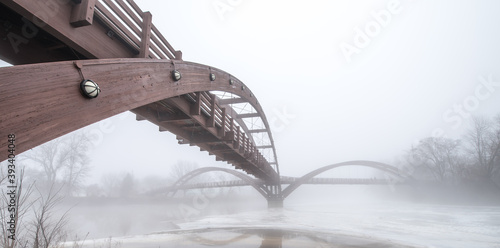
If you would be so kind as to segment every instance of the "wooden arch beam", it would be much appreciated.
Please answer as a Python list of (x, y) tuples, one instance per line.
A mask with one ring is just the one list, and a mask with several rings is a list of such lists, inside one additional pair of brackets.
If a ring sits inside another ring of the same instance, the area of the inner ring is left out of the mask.
[[(75, 130), (123, 112), (129, 110), (133, 111), (137, 108), (166, 99), (189, 93), (203, 91), (220, 91), (229, 92), (246, 99), (261, 116), (262, 120), (268, 125), (265, 115), (255, 96), (248, 87), (231, 75), (221, 70), (203, 65), (184, 61), (156, 60), (137, 58), (129, 59), (113, 59), (70, 61), (24, 65), (0, 68), (0, 137), (5, 137), (0, 140), (0, 160), (7, 160), (7, 135), (11, 133), (16, 134), (16, 154), (20, 153)], [(79, 88), (80, 82), (84, 79), (90, 79), (96, 82), (102, 91), (96, 99), (85, 98), (81, 93)], [(179, 81), (175, 81), (172, 76), (173, 69), (181, 72), (182, 77)], [(216, 81), (210, 81), (210, 73), (216, 74)], [(232, 78), (233, 84), (229, 83)]]

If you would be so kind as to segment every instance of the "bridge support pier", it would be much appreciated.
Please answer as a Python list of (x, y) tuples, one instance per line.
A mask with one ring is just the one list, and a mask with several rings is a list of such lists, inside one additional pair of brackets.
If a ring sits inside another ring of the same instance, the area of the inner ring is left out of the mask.
[(283, 198), (279, 197), (272, 197), (267, 199), (268, 203), (268, 208), (283, 208), (283, 202), (284, 202)]

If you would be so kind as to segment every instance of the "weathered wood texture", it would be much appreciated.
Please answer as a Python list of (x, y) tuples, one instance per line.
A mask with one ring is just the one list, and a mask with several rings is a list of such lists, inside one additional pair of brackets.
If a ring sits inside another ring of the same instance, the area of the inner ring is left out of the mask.
[[(195, 92), (218, 91), (230, 92), (246, 99), (267, 123), (265, 116), (257, 100), (248, 88), (242, 89), (243, 83), (223, 71), (198, 64), (179, 61), (174, 62), (167, 60), (135, 59), (107, 59), (105, 60), (91, 60), (58, 62), (0, 68), (0, 102), (1, 110), (0, 137), (6, 137), (10, 132), (16, 135), (16, 152), (19, 153), (70, 132), (127, 110), (131, 110), (160, 126), (165, 125), (147, 115), (149, 106), (163, 100), (169, 99), (169, 103), (185, 112), (189, 112), (184, 103), (177, 101), (175, 97)], [(214, 151), (214, 154), (226, 161), (232, 162), (236, 167), (244, 167), (247, 172), (268, 181), (276, 181), (279, 177), (262, 155), (254, 153), (255, 161), (246, 157), (253, 146), (240, 134), (230, 140), (233, 149), (228, 153)], [(79, 85), (82, 80), (81, 74), (86, 79), (91, 79), (98, 83), (102, 91), (96, 99), (86, 99), (80, 94)], [(222, 127), (210, 127), (207, 123), (210, 118), (196, 119), (197, 124), (224, 142), (217, 129)], [(0, 157), (7, 158), (7, 138), (0, 139)], [(182, 73), (182, 80), (174, 82), (170, 73), (174, 68)], [(180, 135), (187, 136), (180, 126), (177, 130), (167, 126), (168, 130)], [(218, 76), (216, 80), (211, 82), (208, 76), (210, 71)], [(210, 152), (210, 143), (196, 144)], [(234, 85), (229, 84), (229, 78), (233, 78)], [(76, 65), (81, 66), (81, 73)], [(248, 148), (242, 150), (240, 146)]]
[[(75, 53), (82, 55), (78, 59), (111, 58), (131, 58), (139, 56), (162, 59), (182, 59), (182, 53), (174, 49), (151, 22), (151, 14), (144, 12), (131, 0), (117, 0), (116, 4), (108, 0), (85, 0), (78, 4), (68, 0), (50, 0), (46, 1), (24, 0), (0, 0), (1, 13), (3, 17), (10, 17), (5, 20), (9, 30), (3, 30), (7, 39), (0, 40), (1, 59), (15, 65), (42, 62), (75, 59)], [(58, 45), (68, 48), (59, 52), (65, 55), (48, 56), (54, 48), (47, 41), (45, 34), (51, 35), (50, 39), (58, 41)]]

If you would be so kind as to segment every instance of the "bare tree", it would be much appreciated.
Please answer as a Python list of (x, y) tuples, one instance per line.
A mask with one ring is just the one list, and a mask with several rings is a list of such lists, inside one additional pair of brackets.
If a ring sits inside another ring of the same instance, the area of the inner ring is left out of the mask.
[(132, 196), (135, 192), (136, 191), (135, 186), (135, 181), (133, 176), (131, 173), (127, 173), (123, 178), (121, 181), (120, 186), (120, 196), (123, 197), (128, 197)]
[(169, 178), (171, 182), (175, 182), (182, 177), (190, 172), (195, 170), (199, 168), (199, 167), (196, 163), (185, 161), (179, 161), (171, 167), (170, 170)]
[(120, 175), (116, 174), (109, 173), (102, 176), (101, 179), (102, 188), (108, 197), (116, 197), (119, 195)]
[(480, 117), (474, 117), (472, 123), (472, 127), (466, 135), (466, 139), (468, 146), (468, 151), (472, 160), (472, 163), (476, 169), (477, 173), (476, 173), (479, 178), (488, 179), (492, 179), (499, 170), (500, 168), (500, 114), (492, 120)]
[[(28, 247), (28, 241), (26, 238), (27, 228), (24, 221), (28, 211), (33, 204), (33, 200), (30, 198), (33, 191), (33, 183), (29, 184), (25, 190), (24, 185), (24, 171), (21, 169), (16, 184), (15, 192), (14, 196), (15, 206), (12, 206), (10, 196), (2, 190), (2, 196), (0, 204), (0, 227), (3, 235), (0, 241), (0, 246), (5, 248), (24, 247)], [(1, 167), (0, 186), (6, 186), (5, 181), (6, 177), (3, 170), (4, 166)], [(15, 226), (13, 230), (10, 222), (14, 222)]]
[(31, 150), (25, 154), (26, 157), (40, 167), (43, 172), (45, 184), (47, 188), (60, 183), (66, 185), (67, 194), (71, 194), (77, 192), (81, 187), (84, 180), (90, 171), (89, 160), (87, 153), (90, 147), (90, 142), (87, 136), (81, 132), (77, 132), (58, 139), (56, 139)]
[(463, 161), (460, 155), (460, 141), (446, 138), (429, 137), (421, 140), (417, 146), (412, 148), (409, 153), (410, 163), (412, 166), (419, 167), (425, 167), (432, 173), (437, 180), (444, 181), (448, 175), (452, 175), (453, 172), (458, 173), (457, 170), (463, 167)]
[(108, 197), (128, 197), (132, 195), (137, 192), (135, 180), (131, 173), (120, 172), (116, 173), (105, 174), (101, 179), (102, 188)]
[[(1, 221), (0, 226), (2, 234), (0, 241), (0, 246), (7, 248), (25, 248), (29, 247), (38, 248), (42, 248), (54, 247), (66, 237), (64, 229), (66, 224), (66, 220), (67, 212), (59, 217), (55, 216), (56, 212), (55, 206), (62, 200), (62, 196), (57, 195), (62, 190), (54, 191), (52, 187), (47, 195), (38, 189), (39, 196), (33, 196), (34, 183), (30, 184), (24, 189), (24, 171), (21, 170), (16, 183), (14, 212), (12, 206), (10, 197), (3, 191), (0, 208), (0, 217)], [(12, 227), (10, 224), (12, 218), (15, 225), (15, 230), (8, 230)], [(0, 179), (0, 185), (5, 186), (4, 175)], [(30, 211), (34, 211), (32, 215), (28, 215)]]
[(88, 165), (90, 161), (87, 155), (90, 145), (90, 141), (87, 136), (80, 132), (70, 136), (68, 138), (67, 146), (64, 147), (62, 154), (65, 154), (64, 176), (63, 178), (64, 182), (67, 187), (67, 192), (70, 194), (76, 192), (82, 188), (84, 180), (89, 174), (90, 168)]
[(32, 240), (32, 248), (47, 248), (52, 247), (57, 244), (64, 241), (66, 234), (65, 227), (67, 223), (67, 214), (69, 210), (67, 211), (59, 217), (55, 216), (57, 210), (56, 208), (57, 204), (61, 202), (64, 197), (60, 195), (61, 187), (58, 191), (51, 187), (48, 194), (44, 195), (40, 190), (39, 192), (41, 196), (40, 201), (37, 201), (38, 205), (34, 210), (34, 219), (31, 224), (32, 226), (31, 232)]

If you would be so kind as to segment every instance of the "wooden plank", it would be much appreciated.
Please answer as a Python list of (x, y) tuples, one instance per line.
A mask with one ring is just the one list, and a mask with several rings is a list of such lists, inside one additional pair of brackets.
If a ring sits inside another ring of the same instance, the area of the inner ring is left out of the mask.
[(140, 13), (138, 13), (134, 11), (122, 0), (115, 0), (120, 7), (130, 16), (135, 23), (136, 25), (140, 27), (142, 22), (139, 18), (140, 17), (141, 17), (142, 12)]
[[(150, 56), (153, 57), (160, 59), (168, 59), (168, 58), (158, 47), (155, 43), (150, 40), (149, 45), (150, 50), (151, 50), (155, 53), (151, 53), (150, 51)], [(155, 37), (152, 34), (151, 33), (151, 38)]]
[(115, 33), (122, 38), (124, 42), (135, 48), (139, 48), (140, 42), (138, 38), (131, 33), (122, 22), (118, 19), (101, 3), (98, 0), (96, 3), (97, 12), (97, 16), (112, 29), (114, 28)]
[[(178, 57), (174, 55), (176, 55), (176, 51), (165, 38), (162, 34), (156, 27), (153, 23), (152, 28), (152, 29), (155, 34), (159, 39), (161, 42), (175, 58), (175, 59), (182, 60), (182, 58), (178, 58)], [(171, 59), (173, 59), (172, 57)], [(168, 57), (168, 54), (167, 55)]]
[(156, 45), (151, 47), (155, 49), (158, 47), (159, 51), (154, 50), (156, 51), (154, 52), (158, 53), (162, 58), (167, 59), (165, 58), (171, 59), (175, 59), (175, 57), (168, 49), (157, 37), (156, 33), (154, 32), (152, 32), (151, 38), (153, 42), (151, 43)]
[(132, 0), (127, 0), (127, 2), (136, 12), (137, 13), (142, 17), (143, 17), (143, 13), (144, 13), (138, 5)]
[(125, 22), (127, 28), (128, 27), (130, 29), (139, 37), (141, 36), (141, 30), (135, 25), (134, 24), (130, 18), (119, 8), (118, 7), (115, 3), (110, 0), (102, 0), (100, 1), (104, 1), (109, 8), (119, 17), (121, 21)]
[(75, 27), (80, 27), (85, 26), (92, 25), (96, 0), (81, 0), (81, 3), (77, 4), (73, 6), (71, 15), (70, 24)]

